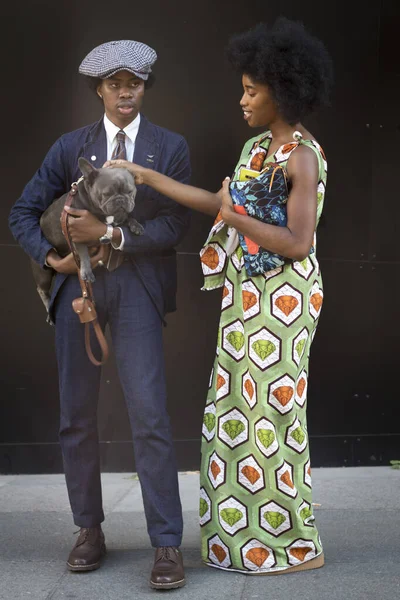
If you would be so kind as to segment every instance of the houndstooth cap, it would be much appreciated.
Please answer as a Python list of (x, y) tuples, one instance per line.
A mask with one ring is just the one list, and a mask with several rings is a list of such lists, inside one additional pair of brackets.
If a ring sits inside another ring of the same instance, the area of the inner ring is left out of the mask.
[(157, 59), (157, 54), (152, 48), (140, 42), (128, 40), (122, 40), (118, 41), (113, 41), (102, 44), (93, 49), (84, 59), (80, 65), (79, 72), (84, 75), (105, 79), (110, 77), (119, 71), (126, 70), (134, 74), (143, 80), (147, 80), (151, 71), (151, 67)]

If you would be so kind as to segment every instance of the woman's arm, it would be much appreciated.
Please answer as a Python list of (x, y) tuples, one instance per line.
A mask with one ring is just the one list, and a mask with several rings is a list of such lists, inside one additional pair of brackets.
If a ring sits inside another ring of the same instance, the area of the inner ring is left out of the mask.
[(294, 260), (302, 260), (308, 256), (311, 248), (316, 224), (317, 202), (317, 191), (319, 171), (318, 160), (314, 152), (305, 146), (301, 146), (293, 152), (288, 164), (288, 174), (291, 181), (292, 187), (287, 204), (287, 226), (283, 227), (267, 224), (248, 216), (239, 214), (234, 211), (232, 200), (229, 191), (229, 181), (228, 177), (223, 183), (222, 204), (222, 217), (225, 223), (233, 227), (256, 243), (272, 252)]
[(222, 195), (222, 189), (218, 193), (214, 193), (179, 182), (154, 170), (145, 168), (128, 161), (120, 160), (112, 160), (105, 163), (103, 167), (116, 168), (126, 168), (134, 176), (136, 185), (146, 184), (162, 194), (187, 207), (209, 215), (216, 216), (221, 208)]

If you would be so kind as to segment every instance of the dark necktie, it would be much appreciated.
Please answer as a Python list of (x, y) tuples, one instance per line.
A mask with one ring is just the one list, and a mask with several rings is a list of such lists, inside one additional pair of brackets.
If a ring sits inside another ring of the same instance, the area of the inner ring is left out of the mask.
[[(112, 160), (118, 160), (116, 159), (126, 160), (127, 158), (125, 142), (126, 135), (121, 129), (117, 134), (117, 144), (112, 154)], [(123, 252), (114, 249), (110, 246), (110, 251), (109, 258), (107, 262), (106, 267), (109, 271), (113, 271), (120, 266), (124, 259)]]
[(121, 129), (117, 134), (116, 136), (117, 140), (117, 144), (112, 154), (112, 160), (118, 160), (116, 159), (126, 160), (127, 158), (125, 142), (126, 135)]

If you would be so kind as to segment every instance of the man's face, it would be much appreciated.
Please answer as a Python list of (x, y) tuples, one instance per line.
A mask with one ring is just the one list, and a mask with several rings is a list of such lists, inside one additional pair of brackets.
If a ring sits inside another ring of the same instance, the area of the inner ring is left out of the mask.
[(97, 93), (103, 100), (106, 115), (114, 124), (122, 129), (135, 119), (140, 111), (142, 105), (145, 88), (144, 87), (144, 81), (128, 71), (120, 71), (111, 77), (103, 80), (97, 89)]

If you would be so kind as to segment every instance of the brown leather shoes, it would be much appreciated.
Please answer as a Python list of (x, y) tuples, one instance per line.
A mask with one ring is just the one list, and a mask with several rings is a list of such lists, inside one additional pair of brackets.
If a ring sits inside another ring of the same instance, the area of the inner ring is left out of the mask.
[(182, 555), (178, 548), (170, 547), (162, 547), (156, 549), (155, 556), (155, 560), (150, 580), (150, 586), (155, 589), (171, 589), (183, 587), (185, 584), (185, 579)]
[(103, 557), (106, 551), (105, 539), (100, 525), (93, 528), (80, 528), (79, 536), (75, 545), (69, 556), (67, 563), (68, 568), (72, 571), (91, 571), (100, 567), (102, 557)]

